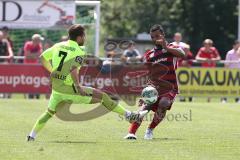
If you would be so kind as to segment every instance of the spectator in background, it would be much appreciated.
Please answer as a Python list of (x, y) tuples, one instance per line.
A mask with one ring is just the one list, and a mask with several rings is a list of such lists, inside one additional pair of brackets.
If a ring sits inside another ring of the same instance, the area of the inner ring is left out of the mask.
[[(54, 44), (50, 39), (46, 39), (44, 42), (43, 47), (43, 51), (44, 51), (49, 48), (51, 48)], [(48, 99), (50, 98), (50, 92), (52, 91), (49, 91), (49, 93), (45, 94), (45, 98)]]
[(13, 42), (10, 37), (9, 35), (9, 31), (10, 31), (8, 27), (6, 26), (5, 25), (2, 29), (4, 39), (7, 39), (12, 49), (13, 49)]
[[(178, 66), (181, 67), (190, 67), (192, 64), (193, 55), (191, 51), (190, 50), (190, 45), (186, 44), (187, 43), (182, 42), (182, 34), (178, 32), (175, 33), (173, 39), (175, 41), (171, 43), (175, 46), (178, 46), (182, 48), (185, 52), (186, 53), (184, 58), (178, 58)], [(181, 96), (180, 97), (180, 101), (185, 102), (186, 100), (186, 98)], [(192, 103), (192, 97), (188, 97), (190, 103), (191, 101)]]
[(172, 44), (180, 47), (183, 49), (184, 49), (187, 44), (183, 42), (182, 41), (182, 34), (178, 32), (177, 31), (174, 35), (173, 40), (174, 38), (174, 42), (172, 42)]
[[(233, 68), (237, 69), (240, 69), (240, 42), (236, 40), (233, 45), (233, 48), (227, 52), (226, 58), (225, 60), (226, 62), (225, 61), (225, 66), (226, 68), (235, 69)], [(227, 98), (223, 97), (225, 98), (222, 98), (222, 103), (226, 103), (227, 102)], [(235, 98), (235, 102), (240, 103), (240, 99), (239, 98)]]
[[(43, 48), (42, 50), (42, 42), (44, 39), (41, 35), (37, 34), (34, 34), (32, 37), (32, 41), (27, 41), (24, 46), (24, 63), (27, 64), (38, 64), (39, 62), (39, 57), (42, 52)], [(38, 100), (40, 97), (41, 96), (37, 93), (33, 94), (29, 94), (28, 97), (30, 99), (32, 99), (36, 97)]]
[[(2, 29), (3, 37), (5, 39), (8, 41), (11, 47), (11, 50), (13, 50), (13, 42), (10, 37), (9, 35), (10, 29), (6, 26), (5, 25)], [(15, 60), (11, 58), (7, 61), (10, 63), (11, 63)], [(12, 56), (13, 58), (13, 53)]]
[[(210, 68), (212, 67), (216, 67), (216, 61), (222, 60), (221, 59), (221, 58), (218, 51), (214, 46), (213, 48), (213, 41), (210, 39), (205, 39), (203, 43), (203, 47), (200, 48), (196, 56), (196, 60), (200, 61), (201, 62), (201, 66), (204, 67)], [(211, 100), (211, 99), (209, 96), (207, 100), (209, 103)]]
[(190, 67), (191, 65), (191, 61), (189, 61), (193, 59), (193, 55), (191, 51), (190, 50), (190, 45), (189, 45), (186, 43), (182, 42), (182, 34), (178, 32), (176, 33), (175, 33), (173, 38), (174, 40), (174, 42), (172, 42), (173, 45), (181, 47), (185, 52), (186, 54), (187, 55), (183, 58), (179, 58), (178, 65), (178, 66), (185, 67)]
[(237, 40), (236, 40), (233, 45), (233, 48), (227, 52), (226, 59), (224, 59), (228, 62), (225, 63), (225, 67), (228, 68), (236, 68), (240, 69), (240, 53), (239, 55), (240, 50), (239, 52), (240, 42)]
[[(11, 47), (10, 44), (7, 39), (4, 39), (4, 36), (2, 31), (0, 31), (0, 56), (6, 56), (7, 59), (1, 59), (0, 57), (0, 63), (7, 63), (10, 61), (7, 61), (13, 58), (13, 52)], [(4, 94), (0, 94), (1, 97), (4, 98), (11, 98), (11, 94), (5, 93)]]
[[(6, 39), (4, 39), (3, 33), (4, 32), (0, 31), (0, 56), (7, 56), (8, 59), (11, 59), (13, 56), (13, 52), (11, 47), (9, 43)], [(0, 59), (0, 63), (3, 63), (8, 61), (5, 59)]]
[(32, 41), (27, 41), (24, 46), (24, 63), (27, 64), (37, 64), (39, 62), (39, 58), (38, 58), (42, 52), (42, 42), (44, 39), (41, 35), (37, 34), (34, 34), (32, 37)]
[(213, 48), (213, 41), (210, 39), (205, 39), (203, 43), (203, 47), (200, 48), (196, 56), (196, 60), (200, 61), (201, 62), (201, 66), (204, 67), (215, 67), (216, 65), (216, 61), (222, 60), (221, 59), (221, 58), (218, 51), (214, 46)]
[(129, 43), (128, 49), (125, 50), (121, 58), (124, 62), (130, 63), (139, 62), (141, 61), (142, 57), (138, 50), (135, 48), (135, 42), (131, 41)]
[(107, 56), (106, 61), (105, 59), (102, 63), (101, 73), (108, 73), (118, 70), (120, 67), (121, 69), (121, 61), (117, 60), (114, 59), (117, 58), (118, 55), (117, 55), (115, 51), (109, 51), (107, 52)]

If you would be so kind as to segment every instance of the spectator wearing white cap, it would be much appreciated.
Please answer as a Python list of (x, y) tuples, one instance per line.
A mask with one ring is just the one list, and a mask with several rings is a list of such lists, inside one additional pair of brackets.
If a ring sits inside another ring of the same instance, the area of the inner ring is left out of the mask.
[[(31, 41), (27, 41), (24, 46), (24, 64), (38, 64), (39, 62), (39, 57), (42, 52), (43, 49), (42, 45), (42, 41), (45, 39), (39, 34), (34, 34)], [(41, 96), (37, 93), (33, 94), (29, 94), (28, 97), (28, 98), (32, 99), (36, 97), (38, 100), (40, 97)]]
[(42, 52), (42, 41), (45, 39), (39, 34), (34, 34), (31, 41), (27, 41), (24, 46), (24, 63), (27, 64), (34, 64), (38, 63), (39, 59), (38, 58)]

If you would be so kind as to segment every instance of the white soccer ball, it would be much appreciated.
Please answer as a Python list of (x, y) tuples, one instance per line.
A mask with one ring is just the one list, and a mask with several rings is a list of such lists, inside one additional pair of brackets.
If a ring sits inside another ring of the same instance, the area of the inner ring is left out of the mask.
[(143, 101), (148, 105), (154, 104), (157, 100), (158, 98), (158, 93), (156, 89), (152, 86), (149, 86), (145, 87), (142, 91), (142, 95), (141, 93)]

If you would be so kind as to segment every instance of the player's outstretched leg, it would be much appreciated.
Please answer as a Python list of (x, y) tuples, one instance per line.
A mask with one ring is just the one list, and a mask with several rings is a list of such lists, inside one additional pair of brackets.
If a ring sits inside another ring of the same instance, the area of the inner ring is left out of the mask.
[(135, 135), (137, 131), (137, 130), (140, 126), (142, 122), (142, 118), (140, 121), (134, 122), (130, 125), (128, 133), (124, 138), (124, 139), (128, 139), (133, 140), (131, 139), (136, 140), (137, 138), (137, 136)]
[(163, 120), (165, 116), (167, 111), (165, 110), (157, 110), (154, 114), (153, 120), (152, 121), (149, 126), (146, 130), (145, 132), (144, 139), (149, 140), (153, 139), (153, 131), (156, 126)]
[[(123, 138), (125, 139), (136, 140), (137, 138), (136, 133), (141, 124), (143, 120), (143, 119), (142, 117), (139, 121), (135, 122), (133, 122), (130, 126), (128, 130), (128, 134)], [(141, 111), (148, 110), (146, 107), (147, 106), (142, 105), (143, 103), (143, 102), (141, 99), (139, 102), (139, 106), (142, 106), (141, 109), (140, 108)]]
[(49, 110), (47, 111), (40, 116), (36, 122), (30, 133), (27, 137), (27, 141), (34, 141), (37, 134), (45, 125), (50, 118), (54, 115), (54, 112)]
[(107, 94), (101, 91), (94, 89), (93, 90), (93, 95), (91, 103), (99, 103), (99, 102), (105, 107), (109, 110), (118, 113), (120, 115), (124, 115), (127, 120), (132, 123), (133, 122), (138, 121), (147, 114), (148, 111), (141, 111), (136, 113), (134, 112), (129, 111), (122, 106), (121, 104), (116, 101), (112, 100), (110, 96)]
[(170, 99), (167, 97), (163, 97), (159, 102), (158, 107), (154, 114), (153, 120), (152, 121), (146, 130), (144, 137), (144, 139), (149, 140), (153, 139), (153, 131), (156, 126), (163, 120), (166, 115), (167, 110), (172, 103)]

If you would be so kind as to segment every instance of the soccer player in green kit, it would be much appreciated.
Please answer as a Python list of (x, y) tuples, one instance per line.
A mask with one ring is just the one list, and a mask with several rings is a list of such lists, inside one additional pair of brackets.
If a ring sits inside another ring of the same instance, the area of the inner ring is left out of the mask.
[(52, 93), (49, 101), (48, 108), (38, 119), (27, 138), (27, 141), (33, 141), (36, 137), (37, 133), (42, 129), (47, 122), (56, 112), (58, 107), (64, 103), (91, 104), (100, 103), (109, 110), (117, 113), (124, 116), (129, 122), (137, 121), (147, 114), (147, 111), (138, 112), (138, 113), (128, 111), (124, 108), (118, 103), (110, 98), (107, 94), (97, 89), (89, 87), (82, 86), (79, 81), (79, 77), (78, 73), (83, 61), (86, 54), (83, 47), (85, 39), (85, 30), (80, 24), (75, 24), (70, 27), (68, 31), (69, 36), (69, 40), (64, 42), (57, 43), (52, 47), (43, 52), (40, 57), (43, 67), (50, 73), (52, 85)]

